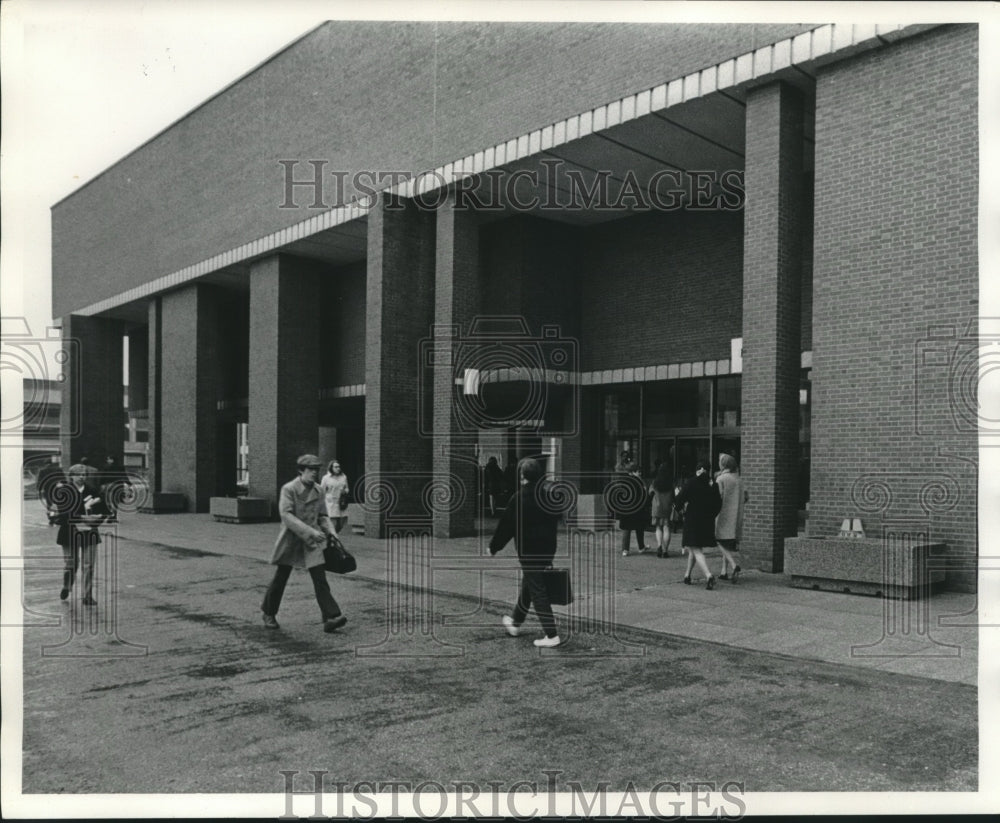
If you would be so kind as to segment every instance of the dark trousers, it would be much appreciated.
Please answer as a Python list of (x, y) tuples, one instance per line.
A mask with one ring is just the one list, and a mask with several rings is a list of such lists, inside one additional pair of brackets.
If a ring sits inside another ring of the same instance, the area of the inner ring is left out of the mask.
[[(312, 579), (316, 599), (324, 621), (341, 615), (341, 610), (331, 593), (323, 566), (315, 566), (308, 570)], [(261, 608), (264, 613), (271, 616), (275, 616), (279, 610), (285, 587), (292, 571), (292, 565), (277, 565), (274, 576), (267, 590)]]
[(544, 582), (543, 572), (545, 567), (522, 567), (522, 580), (518, 599), (512, 614), (513, 623), (518, 626), (523, 623), (532, 604), (541, 624), (544, 634), (548, 637), (553, 637), (558, 634), (554, 617)]
[(93, 535), (88, 532), (79, 531), (72, 534), (72, 544), (68, 546), (61, 546), (64, 560), (63, 587), (68, 590), (73, 588), (77, 569), (82, 566), (83, 578), (83, 596), (92, 596), (94, 573), (97, 549), (97, 543)]
[(630, 540), (631, 534), (634, 530), (636, 537), (637, 547), (641, 549), (645, 547), (644, 538), (644, 528), (628, 528), (622, 527), (622, 551), (627, 551), (630, 546)]

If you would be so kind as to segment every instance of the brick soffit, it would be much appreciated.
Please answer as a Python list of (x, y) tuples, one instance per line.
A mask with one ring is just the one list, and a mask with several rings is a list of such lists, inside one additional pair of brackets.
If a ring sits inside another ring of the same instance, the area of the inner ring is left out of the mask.
[[(431, 193), (445, 181), (490, 170), (623, 123), (727, 88), (748, 87), (792, 68), (817, 68), (928, 30), (936, 25), (827, 24), (597, 107), (459, 159), (386, 190), (389, 194), (406, 197)], [(267, 235), (81, 309), (76, 314), (93, 315), (180, 286), (185, 283), (237, 263), (245, 263), (277, 251), (290, 243), (368, 215), (369, 206), (352, 202), (324, 212)]]

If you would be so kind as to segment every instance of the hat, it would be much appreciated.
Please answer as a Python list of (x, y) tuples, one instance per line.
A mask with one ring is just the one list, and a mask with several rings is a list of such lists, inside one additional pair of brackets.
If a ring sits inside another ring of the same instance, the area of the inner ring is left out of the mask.
[(71, 475), (86, 475), (88, 468), (86, 465), (79, 463), (70, 466), (67, 473)]
[(312, 467), (317, 468), (321, 468), (323, 464), (317, 456), (312, 454), (305, 454), (298, 457), (297, 462), (297, 468), (308, 468)]

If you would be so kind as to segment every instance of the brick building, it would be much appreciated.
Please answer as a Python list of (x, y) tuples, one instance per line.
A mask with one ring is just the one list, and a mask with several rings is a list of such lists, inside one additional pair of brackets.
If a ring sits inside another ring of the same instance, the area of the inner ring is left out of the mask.
[(301, 451), (339, 458), (366, 494), (366, 529), (383, 534), (387, 515), (432, 512), (437, 536), (467, 534), (474, 528), (478, 463), (541, 452), (584, 499), (597, 495), (622, 449), (634, 451), (647, 475), (657, 459), (684, 475), (698, 459), (736, 452), (749, 493), (743, 547), (755, 567), (780, 572), (788, 536), (835, 536), (845, 516), (861, 517), (869, 535), (916, 531), (948, 544), (950, 586), (973, 588), (977, 547), (977, 26), (969, 25), (886, 26), (425, 23), (330, 22), (309, 32), (53, 207), (53, 312), (81, 352), (69, 387), (81, 397), (63, 407), (86, 422), (64, 420), (63, 454), (87, 453), (92, 439), (111, 442), (109, 409), (121, 396), (121, 337), (128, 337), (130, 411), (149, 420), (149, 481), (158, 490), (184, 493), (191, 511), (207, 511), (210, 496), (232, 494), (246, 470), (251, 495), (273, 499)]

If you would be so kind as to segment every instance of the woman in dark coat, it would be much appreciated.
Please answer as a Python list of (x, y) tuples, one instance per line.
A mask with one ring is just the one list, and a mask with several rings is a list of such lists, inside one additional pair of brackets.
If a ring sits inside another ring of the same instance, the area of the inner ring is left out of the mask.
[(698, 464), (695, 475), (684, 486), (675, 499), (675, 505), (684, 511), (684, 520), (682, 545), (687, 551), (688, 557), (684, 583), (690, 585), (692, 568), (696, 562), (707, 579), (706, 589), (714, 589), (715, 581), (708, 568), (702, 549), (717, 546), (714, 532), (715, 519), (721, 508), (721, 499), (719, 491), (710, 474), (708, 464), (701, 460)]
[(545, 584), (544, 570), (551, 566), (556, 549), (559, 515), (543, 507), (537, 493), (542, 473), (541, 463), (532, 458), (524, 458), (518, 463), (517, 474), (520, 484), (500, 518), (489, 548), (492, 556), (503, 549), (510, 540), (514, 539), (519, 561), (522, 568), (522, 581), (518, 599), (512, 615), (503, 617), (503, 624), (508, 634), (516, 637), (532, 605), (544, 630), (544, 637), (534, 640), (534, 646), (551, 647), (561, 644)]

